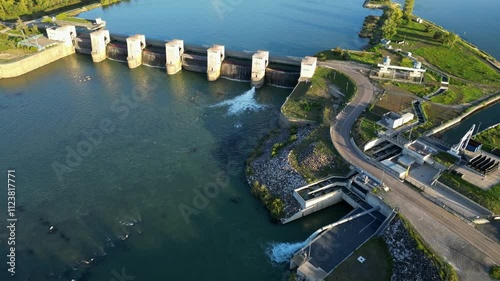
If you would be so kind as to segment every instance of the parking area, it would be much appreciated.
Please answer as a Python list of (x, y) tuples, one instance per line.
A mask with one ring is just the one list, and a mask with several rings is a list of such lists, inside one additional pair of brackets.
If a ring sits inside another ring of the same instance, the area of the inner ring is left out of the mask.
[(484, 190), (489, 190), (493, 186), (500, 183), (500, 169), (486, 176), (480, 174), (470, 168), (466, 166), (460, 166), (453, 169), (462, 174), (463, 174), (462, 178), (466, 181), (471, 183), (476, 186)]

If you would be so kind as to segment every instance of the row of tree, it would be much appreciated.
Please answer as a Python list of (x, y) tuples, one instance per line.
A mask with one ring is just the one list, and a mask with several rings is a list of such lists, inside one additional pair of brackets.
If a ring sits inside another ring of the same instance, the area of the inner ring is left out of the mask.
[(14, 19), (20, 16), (27, 15), (35, 13), (42, 12), (48, 9), (67, 6), (77, 3), (81, 1), (69, 0), (7, 0), (0, 0), (0, 19), (4, 20), (9, 19)]
[(403, 19), (407, 21), (411, 20), (411, 16), (413, 12), (414, 0), (405, 0), (404, 6), (402, 11), (397, 5), (392, 5), (385, 9), (379, 23), (380, 27), (381, 34), (380, 34), (382, 38), (392, 38), (397, 32), (397, 28), (401, 23)]
[[(379, 22), (380, 30), (380, 37), (389, 39), (396, 35), (397, 31), (397, 27), (405, 20), (406, 22), (410, 21), (413, 12), (414, 0), (406, 0), (402, 10), (397, 6), (393, 5), (386, 9), (381, 17)], [(434, 33), (433, 38), (434, 40), (439, 41), (443, 43), (443, 45), (451, 47), (458, 41), (459, 37), (456, 33), (438, 30)], [(432, 30), (428, 27), (426, 30), (428, 33)]]
[(403, 13), (400, 8), (396, 6), (392, 6), (384, 10), (382, 17), (380, 19), (380, 27), (381, 37), (384, 38), (392, 38), (397, 32), (397, 27), (400, 25), (403, 18)]
[(101, 4), (106, 5), (120, 1), (121, 0), (0, 0), (0, 20), (6, 20), (15, 19), (21, 16), (34, 14), (58, 8), (66, 7), (66, 6), (82, 4), (96, 3), (100, 2)]

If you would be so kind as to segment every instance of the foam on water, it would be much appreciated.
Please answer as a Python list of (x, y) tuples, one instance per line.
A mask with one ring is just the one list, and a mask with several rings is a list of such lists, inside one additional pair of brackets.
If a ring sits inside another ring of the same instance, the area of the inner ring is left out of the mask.
[(306, 242), (286, 243), (281, 243), (273, 242), (269, 244), (269, 245), (266, 251), (267, 255), (272, 262), (278, 263), (282, 263), (289, 262), (292, 257), (295, 253), (306, 245)]
[(258, 104), (258, 103), (255, 99), (255, 86), (251, 89), (238, 96), (228, 100), (219, 103), (212, 106), (213, 107), (219, 107), (228, 106), (228, 115), (237, 115), (243, 112), (248, 111), (258, 111), (266, 108), (266, 106)]

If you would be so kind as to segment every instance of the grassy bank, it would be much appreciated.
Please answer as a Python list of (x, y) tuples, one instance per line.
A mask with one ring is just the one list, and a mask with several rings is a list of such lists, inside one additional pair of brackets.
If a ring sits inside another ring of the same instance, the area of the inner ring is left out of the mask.
[[(442, 30), (435, 26), (428, 23), (418, 23), (414, 21), (410, 21), (401, 23), (397, 28), (397, 32), (391, 41), (406, 41), (403, 45), (399, 46), (403, 51), (407, 51), (412, 53), (414, 57), (421, 61), (425, 61), (433, 65), (440, 70), (458, 78), (458, 79), (451, 78), (449, 90), (442, 94), (432, 97), (433, 102), (445, 104), (460, 104), (473, 102), (487, 95), (500, 90), (500, 73), (487, 63), (484, 58), (458, 37), (456, 37), (456, 41), (449, 42), (446, 38), (446, 31)], [(411, 86), (408, 90), (419, 96), (424, 96), (436, 91), (438, 83), (426, 76), (423, 87), (419, 85)]]
[(440, 125), (459, 116), (464, 112), (459, 109), (451, 107), (447, 107), (442, 105), (431, 103), (426, 102), (422, 104), (422, 108), (424, 112), (427, 122), (419, 126), (414, 130), (415, 136), (419, 136), (432, 128)]
[[(338, 153), (332, 144), (329, 129), (330, 124), (334, 117), (348, 101), (352, 99), (357, 90), (354, 84), (350, 78), (342, 73), (328, 68), (318, 67), (313, 77), (309, 83), (300, 83), (287, 100), (281, 109), (283, 114), (288, 117), (310, 120), (321, 125), (316, 129), (291, 151), (289, 158), (290, 163), (307, 181), (311, 182), (330, 175), (345, 175), (349, 170), (349, 166)], [(319, 160), (322, 164), (317, 167), (312, 167), (301, 161), (307, 158)], [(331, 92), (339, 92), (343, 94), (344, 98), (335, 98)], [(272, 148), (278, 150), (284, 145), (280, 144), (276, 144)]]
[(418, 23), (414, 21), (410, 21), (406, 24), (404, 23), (397, 27), (397, 33), (394, 37), (393, 40), (405, 40), (406, 44), (402, 46), (405, 51), (409, 51), (416, 55), (421, 56), (427, 61), (440, 69), (458, 77), (475, 82), (485, 84), (496, 84), (500, 83), (500, 74), (491, 67), (484, 61), (473, 51), (459, 39), (454, 44), (448, 45), (444, 44), (443, 38), (435, 34), (444, 32), (431, 25), (426, 23)]
[(353, 135), (354, 140), (359, 147), (363, 147), (366, 143), (373, 139), (374, 139), (378, 136), (377, 132), (383, 129), (380, 125), (376, 124), (375, 118), (371, 117), (365, 113), (363, 117), (362, 115), (356, 122), (354, 127), (355, 129)]
[(496, 126), (483, 131), (480, 133), (474, 136), (473, 139), (478, 141), (482, 143), (483, 144), (482, 149), (489, 152), (496, 148), (500, 148), (500, 125)]
[(368, 49), (370, 50), (362, 51), (343, 50), (338, 48), (322, 51), (315, 55), (320, 61), (333, 60), (348, 60), (365, 64), (373, 65), (377, 65), (378, 63), (382, 63), (383, 57), (383, 53), (376, 47)]
[(453, 156), (448, 153), (444, 152), (440, 152), (432, 157), (437, 162), (445, 166), (445, 167), (449, 167), (454, 164), (459, 160), (458, 158)]
[(300, 83), (282, 107), (282, 113), (289, 117), (309, 120), (321, 123), (329, 123), (333, 116), (334, 112), (332, 112), (333, 104), (333, 99), (330, 91), (337, 90), (345, 95), (345, 101), (347, 102), (352, 98), (356, 91), (354, 84), (346, 75), (331, 69), (318, 67), (313, 77), (309, 83)]
[(500, 266), (498, 265), (493, 265), (490, 269), (489, 274), (491, 278), (496, 280), (500, 280)]
[(444, 172), (439, 179), (439, 181), (454, 189), (460, 193), (483, 206), (497, 214), (500, 213), (500, 184), (495, 185), (491, 189), (487, 191), (483, 190), (464, 180), (459, 176), (450, 172)]
[[(312, 182), (330, 175), (335, 175), (342, 176), (346, 175), (349, 170), (349, 166), (336, 150), (332, 143), (330, 135), (330, 126), (322, 125), (315, 130), (291, 151), (289, 158), (290, 163), (294, 169), (302, 175), (308, 182)], [(302, 164), (299, 160), (304, 153), (311, 153), (311, 157), (318, 157), (322, 155), (334, 160), (330, 164), (319, 169), (315, 169), (312, 167)], [(311, 152), (311, 147), (314, 147)]]
[[(343, 281), (347, 280), (366, 281), (387, 281), (391, 280), (393, 263), (392, 265), (392, 258), (385, 242), (382, 238), (373, 238), (355, 251), (355, 252), (341, 264), (324, 280), (327, 281)], [(366, 260), (361, 266), (357, 258), (362, 255)], [(363, 270), (359, 270), (360, 266)]]
[(406, 90), (411, 93), (417, 95), (415, 96), (423, 97), (435, 92), (439, 89), (439, 86), (435, 83), (414, 84), (405, 83), (401, 83), (395, 82), (394, 85), (398, 87)]
[[(3, 3), (3, 9), (0, 9), (0, 19), (7, 21), (14, 21), (20, 17), (24, 20), (28, 20), (41, 17), (50, 14), (61, 13), (86, 6), (89, 9), (97, 7), (101, 5), (104, 6), (119, 2), (122, 0), (47, 0), (45, 1), (35, 1), (29, 5), (26, 5), (25, 2), (15, 2), (9, 1)], [(98, 4), (98, 6), (94, 5)]]
[(278, 198), (271, 195), (268, 188), (264, 185), (257, 181), (252, 184), (251, 193), (254, 197), (259, 198), (270, 212), (270, 214), (274, 219), (278, 220), (282, 218), (284, 214), (284, 204), (281, 199)]
[(459, 281), (458, 275), (452, 266), (444, 260), (437, 255), (427, 244), (422, 238), (418, 232), (414, 229), (410, 222), (400, 215), (397, 216), (403, 221), (405, 227), (408, 231), (410, 235), (415, 241), (417, 245), (417, 249), (423, 251), (434, 263), (434, 264), (438, 266), (441, 280), (446, 281)]

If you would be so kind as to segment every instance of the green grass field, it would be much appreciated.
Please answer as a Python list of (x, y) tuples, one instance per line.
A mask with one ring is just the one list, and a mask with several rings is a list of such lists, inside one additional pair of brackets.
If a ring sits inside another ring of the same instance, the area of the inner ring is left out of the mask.
[(441, 94), (431, 97), (431, 101), (438, 103), (445, 104), (460, 104), (469, 103), (484, 97), (486, 92), (475, 86), (468, 84), (464, 85), (453, 85), (445, 92)]
[(445, 184), (454, 189), (465, 196), (476, 202), (497, 214), (500, 213), (500, 184), (495, 185), (491, 189), (487, 191), (483, 190), (464, 180), (457, 175), (453, 174), (449, 172), (444, 172), (439, 179), (439, 181)]
[(420, 97), (423, 97), (428, 95), (437, 91), (439, 87), (437, 85), (433, 84), (419, 84), (399, 83), (394, 83), (394, 85), (398, 86), (398, 87), (406, 90)]
[(376, 65), (383, 62), (383, 58), (382, 54), (377, 52), (363, 51), (352, 51), (344, 50), (348, 55), (346, 58), (333, 49), (331, 50), (327, 50), (320, 52), (315, 55), (320, 61), (333, 60), (348, 60), (361, 63), (372, 65)]
[(455, 163), (459, 160), (458, 158), (453, 156), (448, 153), (444, 152), (439, 152), (438, 154), (433, 156), (433, 159), (437, 162), (447, 167), (449, 167)]
[(353, 135), (355, 141), (360, 147), (367, 143), (369, 141), (376, 138), (377, 136), (377, 132), (383, 128), (374, 121), (375, 120), (370, 120), (369, 118), (365, 117), (360, 117), (356, 123), (355, 126), (355, 132)]
[(403, 46), (403, 49), (421, 57), (442, 70), (461, 78), (474, 82), (485, 84), (491, 84), (500, 85), (500, 73), (492, 68), (485, 62), (472, 50), (459, 39), (452, 47), (442, 45), (442, 42), (433, 38), (434, 33), (438, 30), (431, 26), (410, 21), (407, 25), (403, 24), (399, 26), (397, 34), (393, 39), (396, 40), (406, 40), (407, 44)]
[(498, 126), (483, 131), (477, 135), (472, 138), (482, 143), (483, 144), (482, 148), (483, 150), (491, 152), (494, 148), (500, 148), (500, 125), (496, 125)]
[(282, 107), (282, 111), (286, 116), (296, 118), (305, 119), (322, 123), (322, 122), (329, 123), (331, 117), (333, 103), (332, 98), (329, 92), (329, 86), (334, 84), (337, 89), (346, 95), (345, 100), (349, 101), (353, 96), (356, 91), (354, 84), (346, 75), (331, 69), (318, 67), (310, 83), (300, 83)]
[[(367, 242), (335, 269), (324, 281), (387, 281), (391, 280), (393, 263), (392, 265), (392, 258), (385, 242), (382, 238), (373, 238)], [(359, 263), (357, 259), (360, 255), (367, 259), (363, 264)]]

